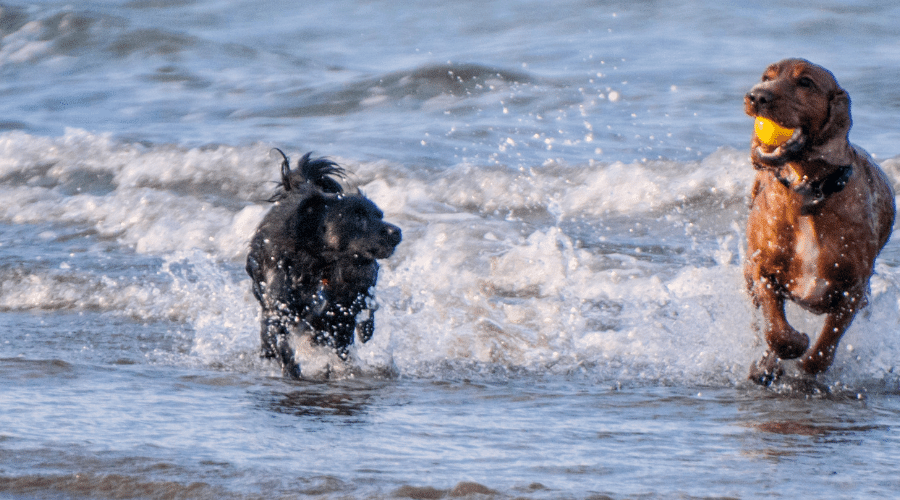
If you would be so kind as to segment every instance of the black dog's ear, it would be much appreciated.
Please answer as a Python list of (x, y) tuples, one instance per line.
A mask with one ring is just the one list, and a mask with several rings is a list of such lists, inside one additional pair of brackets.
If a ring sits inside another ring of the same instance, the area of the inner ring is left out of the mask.
[(299, 242), (305, 246), (318, 249), (322, 236), (322, 231), (323, 221), (329, 207), (329, 200), (324, 196), (320, 194), (313, 194), (305, 199), (302, 203), (298, 205), (293, 216), (294, 220), (292, 225)]

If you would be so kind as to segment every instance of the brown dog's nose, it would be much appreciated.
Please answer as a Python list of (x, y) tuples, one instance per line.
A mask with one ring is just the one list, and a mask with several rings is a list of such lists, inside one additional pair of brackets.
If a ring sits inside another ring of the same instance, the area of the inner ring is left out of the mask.
[(754, 88), (745, 95), (746, 99), (752, 104), (756, 106), (763, 107), (771, 103), (774, 99), (774, 93), (767, 89), (761, 88)]

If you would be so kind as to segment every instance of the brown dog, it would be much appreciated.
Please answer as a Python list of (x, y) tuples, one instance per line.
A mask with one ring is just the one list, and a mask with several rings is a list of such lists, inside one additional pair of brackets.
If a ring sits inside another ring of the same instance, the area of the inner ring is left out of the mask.
[[(832, 363), (838, 343), (858, 311), (864, 306), (875, 259), (891, 234), (895, 214), (894, 195), (885, 174), (865, 151), (851, 144), (848, 135), (851, 125), (850, 98), (828, 70), (802, 59), (788, 59), (768, 66), (759, 83), (745, 95), (745, 111), (749, 116), (766, 118), (795, 132), (786, 142), (776, 147), (765, 144), (754, 134), (750, 157), (757, 173), (751, 196), (751, 205), (747, 228), (747, 257), (745, 275), (754, 304), (762, 312), (764, 333), (769, 348), (763, 358), (751, 368), (750, 379), (766, 386), (784, 372), (778, 360), (800, 358), (799, 367), (809, 375), (824, 372)], [(789, 326), (784, 313), (785, 298), (814, 313), (826, 315), (823, 328), (815, 344), (809, 349), (809, 337)]]

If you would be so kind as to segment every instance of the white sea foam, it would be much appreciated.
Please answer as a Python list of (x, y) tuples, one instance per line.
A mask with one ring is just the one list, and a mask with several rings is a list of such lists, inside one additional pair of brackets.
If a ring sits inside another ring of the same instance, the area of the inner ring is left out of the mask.
[[(364, 370), (422, 376), (521, 370), (537, 373), (580, 374), (598, 379), (707, 384), (735, 383), (744, 379), (748, 365), (763, 351), (761, 342), (751, 329), (751, 310), (740, 268), (743, 201), (753, 173), (742, 153), (724, 149), (698, 162), (547, 164), (528, 169), (468, 164), (437, 173), (383, 162), (356, 162), (337, 158), (352, 172), (348, 182), (359, 185), (405, 233), (395, 255), (383, 263), (377, 293), (376, 335), (369, 343), (355, 347), (356, 363)], [(71, 129), (63, 137), (51, 138), (11, 132), (0, 136), (0, 223), (40, 228), (33, 242), (59, 249), (57, 260), (50, 253), (43, 265), (0, 268), (0, 307), (6, 310), (99, 310), (141, 319), (182, 322), (191, 341), (191, 352), (173, 361), (272, 372), (276, 369), (258, 361), (258, 310), (242, 270), (248, 239), (268, 207), (264, 201), (278, 176), (279, 159), (269, 154), (272, 146), (187, 148), (130, 144)], [(891, 380), (900, 345), (896, 337), (900, 273), (893, 262), (881, 264), (873, 281), (871, 306), (851, 326), (831, 376), (852, 381)], [(117, 271), (102, 260), (101, 243), (144, 258), (142, 265)], [(87, 231), (89, 244), (72, 251), (69, 232)], [(815, 324), (798, 323), (814, 334)]]

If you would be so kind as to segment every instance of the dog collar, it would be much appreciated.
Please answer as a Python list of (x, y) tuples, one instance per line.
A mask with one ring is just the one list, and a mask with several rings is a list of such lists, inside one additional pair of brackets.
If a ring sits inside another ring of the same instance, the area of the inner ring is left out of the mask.
[(835, 194), (841, 191), (846, 187), (853, 172), (852, 165), (845, 165), (840, 167), (833, 173), (821, 181), (820, 188), (825, 197)]
[[(787, 188), (804, 196), (809, 196), (811, 200), (803, 204), (802, 212), (805, 214), (813, 213), (816, 206), (818, 205), (828, 197), (841, 191), (846, 187), (853, 172), (852, 165), (845, 165), (837, 168), (833, 172), (821, 179), (815, 182), (800, 182), (796, 186), (792, 186), (792, 181), (779, 173), (776, 178)], [(800, 177), (791, 167), (791, 172), (795, 178)]]

